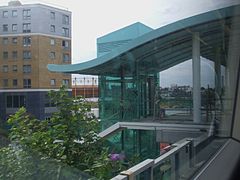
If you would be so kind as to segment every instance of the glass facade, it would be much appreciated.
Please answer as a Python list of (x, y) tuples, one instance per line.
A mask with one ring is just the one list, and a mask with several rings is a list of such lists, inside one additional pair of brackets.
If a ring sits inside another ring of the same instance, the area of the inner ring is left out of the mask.
[[(225, 18), (221, 18), (196, 25), (186, 29), (184, 28), (178, 31), (156, 39), (129, 51), (120, 56), (116, 64), (112, 65), (113, 68), (109, 71), (109, 75), (100, 76), (100, 114), (102, 130), (104, 130), (119, 122), (132, 122), (169, 124), (167, 128), (162, 130), (147, 131), (146, 127), (137, 125), (132, 129), (127, 128), (109, 138), (114, 150), (118, 152), (122, 151), (129, 158), (139, 155), (139, 162), (148, 158), (156, 158), (161, 155), (162, 145), (163, 143), (171, 145), (178, 140), (185, 138), (193, 138), (195, 143), (195, 167), (189, 169), (188, 164), (191, 159), (186, 158), (189, 154), (186, 149), (174, 156), (175, 160), (171, 159), (167, 159), (160, 165), (154, 168), (154, 179), (167, 179), (174, 176), (176, 179), (183, 176), (187, 178), (191, 177), (196, 170), (217, 152), (231, 134), (231, 129), (238, 69), (239, 65), (239, 40), (240, 36), (239, 29), (239, 16), (230, 15)], [(172, 128), (173, 124), (180, 124), (185, 128), (179, 129)], [(137, 176), (137, 179), (146, 179), (146, 172)], [(239, 11), (238, 7), (230, 9), (233, 14)], [(192, 129), (196, 124), (198, 127), (195, 133)], [(204, 125), (206, 129), (202, 130), (200, 125)], [(191, 129), (184, 129), (189, 125)]]
[[(158, 89), (158, 84), (159, 80), (158, 78), (158, 74), (147, 74), (143, 75), (137, 74), (130, 76), (123, 74), (119, 77), (105, 76), (100, 77), (100, 88), (101, 86), (100, 95), (100, 113), (101, 121), (103, 129), (105, 129), (114, 124), (120, 121), (136, 121), (141, 118), (146, 118), (150, 117), (150, 118), (154, 116), (156, 112), (154, 112), (156, 103), (154, 105), (154, 99), (156, 95), (156, 89)], [(136, 72), (133, 68), (133, 73)]]

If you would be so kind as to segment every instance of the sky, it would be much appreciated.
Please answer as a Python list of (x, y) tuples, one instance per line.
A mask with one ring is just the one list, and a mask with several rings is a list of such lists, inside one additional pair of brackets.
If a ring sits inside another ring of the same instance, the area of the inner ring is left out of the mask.
[[(74, 64), (90, 60), (96, 57), (96, 39), (106, 34), (131, 24), (137, 22), (141, 22), (155, 29), (183, 18), (198, 14), (202, 12), (219, 8), (224, 6), (227, 4), (233, 4), (239, 2), (239, 0), (118, 0), (120, 1), (114, 0), (20, 0), (23, 4), (30, 3), (36, 3), (36, 2), (45, 4), (54, 5), (61, 8), (67, 9), (72, 12), (72, 61)], [(0, 5), (7, 5), (8, 0), (0, 0)]]
[[(118, 0), (120, 1), (114, 0), (20, 0), (22, 4), (35, 3), (41, 3), (55, 6), (66, 9), (72, 12), (72, 62), (73, 64), (91, 60), (96, 57), (96, 40), (97, 38), (116, 30), (136, 22), (140, 22), (155, 29), (178, 20), (208, 11), (239, 3), (240, 0)], [(0, 5), (7, 5), (8, 0), (0, 0)]]

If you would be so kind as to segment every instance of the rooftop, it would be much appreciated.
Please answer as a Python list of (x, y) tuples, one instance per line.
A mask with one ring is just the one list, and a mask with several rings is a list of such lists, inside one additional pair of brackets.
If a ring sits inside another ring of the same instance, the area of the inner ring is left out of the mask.
[(67, 9), (69, 8), (61, 6), (55, 4), (47, 3), (49, 2), (40, 1), (40, 4), (39, 1), (37, 1), (33, 0), (23, 4), (24, 3), (20, 3), (22, 2), (18, 0), (13, 0), (8, 2), (8, 5), (4, 5), (7, 3), (0, 3), (0, 9), (3, 8), (14, 8), (24, 6), (24, 7), (41, 6), (48, 8), (52, 8), (62, 11), (68, 11), (70, 13), (72, 12)]

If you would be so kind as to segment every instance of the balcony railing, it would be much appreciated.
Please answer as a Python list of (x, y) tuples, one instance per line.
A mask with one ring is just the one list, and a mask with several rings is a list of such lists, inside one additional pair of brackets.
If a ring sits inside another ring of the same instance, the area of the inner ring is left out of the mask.
[(145, 179), (149, 180), (158, 179), (164, 179), (164, 177), (167, 177), (167, 179), (177, 180), (178, 179), (185, 178), (189, 178), (194, 171), (194, 154), (193, 139), (190, 139), (186, 138), (182, 140), (177, 142), (172, 145), (170, 150), (164, 153), (157, 158), (155, 159), (147, 159), (127, 170), (122, 172), (118, 175), (111, 179), (114, 180), (126, 180)]

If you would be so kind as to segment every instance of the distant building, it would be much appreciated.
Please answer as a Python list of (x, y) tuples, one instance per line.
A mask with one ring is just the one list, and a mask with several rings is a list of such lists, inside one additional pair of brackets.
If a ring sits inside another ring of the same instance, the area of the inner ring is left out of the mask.
[(192, 87), (185, 85), (181, 86), (178, 86), (178, 89), (186, 92), (192, 92)]
[(20, 107), (24, 106), (29, 113), (40, 119), (44, 119), (50, 115), (54, 110), (51, 106), (47, 97), (47, 92), (52, 89), (58, 89), (62, 84), (71, 87), (71, 75), (56, 73), (52, 73), (47, 70), (47, 64), (71, 64), (71, 12), (67, 10), (57, 8), (41, 4), (21, 4), (20, 1), (10, 1), (7, 6), (1, 6), (0, 9), (0, 119), (6, 120), (9, 115), (17, 111)]
[(73, 88), (75, 86), (80, 86), (78, 85), (82, 86), (87, 85), (85, 86), (90, 86), (95, 85), (93, 86), (98, 86), (98, 78), (95, 76), (91, 76), (88, 75), (84, 76), (72, 78), (72, 84)]
[(83, 77), (78, 77), (72, 78), (72, 96), (81, 96), (85, 98), (98, 98), (98, 78), (93, 76), (81, 76)]
[(76, 85), (78, 86), (73, 86), (72, 89), (72, 96), (81, 96), (85, 98), (98, 98), (98, 86), (96, 85)]

